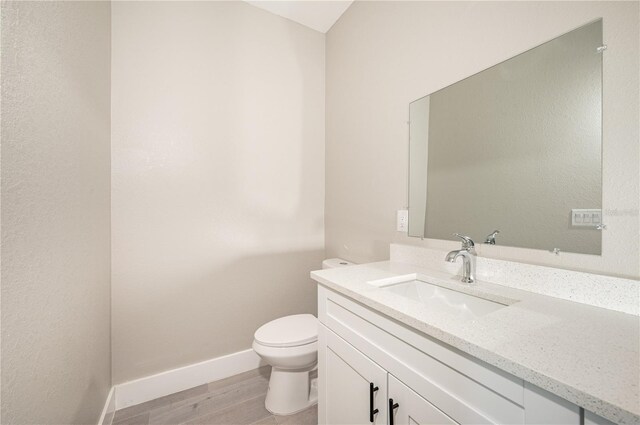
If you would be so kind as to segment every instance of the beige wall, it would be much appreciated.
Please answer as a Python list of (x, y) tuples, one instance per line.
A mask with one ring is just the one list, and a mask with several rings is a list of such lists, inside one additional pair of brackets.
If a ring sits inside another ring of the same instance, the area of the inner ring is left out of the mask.
[(113, 378), (116, 383), (250, 348), (255, 329), (267, 321), (286, 314), (315, 311), (315, 289), (308, 272), (319, 267), (324, 255), (323, 205), (324, 201), (324, 35), (241, 2), (113, 2), (112, 120)]
[(2, 279), (1, 300), (2, 387), (1, 423), (6, 424), (60, 424), (97, 422), (111, 384), (110, 355), (110, 191), (109, 187), (110, 93), (110, 4), (103, 2), (2, 2), (2, 145), (1, 149), (2, 207)]
[(599, 17), (604, 17), (604, 39), (610, 48), (604, 54), (603, 79), (603, 199), (604, 221), (609, 227), (603, 233), (602, 256), (564, 253), (557, 257), (546, 251), (492, 246), (480, 246), (479, 255), (623, 276), (640, 277), (639, 178), (639, 43), (638, 2), (355, 2), (327, 34), (326, 53), (326, 120), (326, 183), (325, 230), (327, 256), (338, 256), (358, 262), (387, 259), (389, 242), (400, 242), (448, 249), (459, 246), (457, 242), (409, 238), (395, 231), (395, 211), (407, 206), (408, 156), (408, 106), (411, 101), (442, 88)]

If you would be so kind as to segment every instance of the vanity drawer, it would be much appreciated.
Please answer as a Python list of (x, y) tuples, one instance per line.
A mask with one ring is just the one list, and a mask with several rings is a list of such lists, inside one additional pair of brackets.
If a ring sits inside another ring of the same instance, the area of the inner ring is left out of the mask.
[(327, 327), (350, 343), (456, 421), (462, 423), (524, 423), (524, 411), (523, 407), (524, 392), (523, 381), (444, 344), (409, 329), (329, 290), (321, 288), (319, 318)]

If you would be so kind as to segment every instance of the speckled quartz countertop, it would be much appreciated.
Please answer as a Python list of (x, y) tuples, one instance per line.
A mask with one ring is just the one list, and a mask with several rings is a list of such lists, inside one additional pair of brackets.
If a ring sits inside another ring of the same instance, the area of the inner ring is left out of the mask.
[[(616, 423), (625, 424), (640, 424), (640, 317), (481, 281), (470, 286), (459, 281), (459, 276), (453, 276), (408, 264), (387, 261), (334, 269), (315, 271), (310, 274), (312, 278), (329, 289), (336, 291), (427, 335), (431, 336)], [(476, 319), (464, 321), (448, 315), (427, 310), (422, 303), (372, 285), (367, 282), (413, 273), (421, 274), (430, 283), (510, 305)]]

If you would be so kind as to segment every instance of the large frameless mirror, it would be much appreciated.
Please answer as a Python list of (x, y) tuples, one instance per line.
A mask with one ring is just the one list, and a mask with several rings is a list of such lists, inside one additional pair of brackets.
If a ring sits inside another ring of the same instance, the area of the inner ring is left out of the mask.
[(601, 230), (602, 186), (601, 182), (602, 120), (602, 20), (597, 20), (411, 103), (410, 110), (409, 236), (454, 240), (453, 232), (469, 235), (479, 243), (601, 255)]

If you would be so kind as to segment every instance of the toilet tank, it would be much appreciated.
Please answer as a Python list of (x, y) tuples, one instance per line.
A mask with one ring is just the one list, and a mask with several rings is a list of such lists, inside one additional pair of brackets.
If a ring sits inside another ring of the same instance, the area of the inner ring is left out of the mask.
[(355, 263), (350, 262), (340, 258), (330, 258), (332, 259), (327, 259), (322, 262), (322, 269), (326, 269), (342, 267), (353, 265), (355, 265)]

